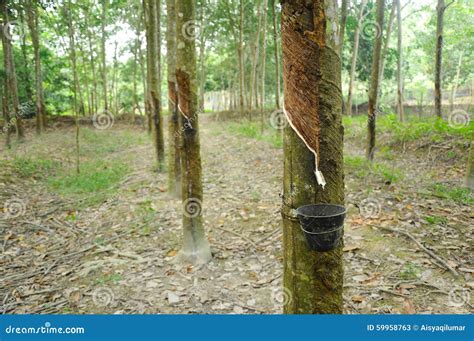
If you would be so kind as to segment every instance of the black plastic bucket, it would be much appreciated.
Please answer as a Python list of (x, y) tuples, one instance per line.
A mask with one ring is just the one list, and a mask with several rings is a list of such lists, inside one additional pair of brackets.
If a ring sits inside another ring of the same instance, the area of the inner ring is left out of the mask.
[(312, 204), (299, 207), (296, 211), (300, 224), (301, 228), (305, 235), (309, 248), (316, 251), (329, 251), (337, 247), (342, 235), (344, 222), (346, 214), (346, 209), (344, 206), (332, 204)]

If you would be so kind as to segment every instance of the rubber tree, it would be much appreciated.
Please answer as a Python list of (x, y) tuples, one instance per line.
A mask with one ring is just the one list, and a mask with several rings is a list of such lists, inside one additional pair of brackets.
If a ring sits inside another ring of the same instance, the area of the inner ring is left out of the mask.
[(279, 50), (277, 24), (277, 19), (275, 5), (275, 0), (270, 0), (270, 4), (272, 13), (273, 29), (274, 48), (275, 68), (276, 85), (275, 90), (275, 104), (277, 109), (280, 109), (280, 95), (281, 91), (280, 84), (280, 71)]
[(375, 128), (376, 126), (376, 118), (378, 105), (380, 80), (381, 57), (381, 53), (383, 36), (382, 32), (384, 25), (384, 20), (385, 0), (377, 0), (376, 5), (376, 17), (378, 29), (378, 33), (375, 38), (372, 61), (370, 84), (369, 88), (368, 113), (368, 126), (366, 156), (369, 161), (372, 161), (374, 157), (376, 134)]
[(5, 24), (9, 22), (7, 0), (0, 0), (0, 13), (3, 19), (2, 31), (2, 39), (6, 79), (9, 96), (6, 96), (7, 103), (11, 98), (11, 105), (12, 103), (14, 117), (9, 119), (11, 120), (6, 123), (9, 128), (11, 124), (15, 124), (17, 136), (19, 140), (24, 140), (24, 132), (22, 119), (20, 111), (20, 105), (19, 100), (17, 78), (15, 68), (15, 64), (13, 56), (11, 39), (14, 38), (7, 32), (9, 26)]
[(102, 5), (101, 22), (101, 60), (102, 66), (101, 64), (103, 93), (104, 105), (104, 111), (108, 111), (109, 107), (108, 106), (108, 93), (107, 76), (106, 53), (106, 24), (107, 16), (108, 0), (101, 0)]
[(177, 89), (176, 78), (176, 9), (175, 0), (166, 0), (167, 12), (167, 31), (166, 35), (167, 47), (167, 73), (168, 95), (169, 120), (168, 123), (168, 137), (169, 141), (168, 146), (168, 183), (170, 192), (178, 197), (181, 197), (181, 176), (180, 153), (179, 149), (180, 141), (180, 134)]
[(284, 266), (284, 290), (289, 298), (284, 303), (284, 312), (288, 314), (340, 314), (343, 310), (343, 242), (335, 249), (328, 252), (317, 252), (309, 250), (294, 212), (297, 207), (313, 203), (325, 203), (344, 204), (343, 141), (341, 78), (341, 64), (339, 52), (337, 0), (317, 0), (310, 2), (303, 0), (283, 0), (282, 5), (282, 40), (283, 58), (284, 104), (285, 112), (290, 124), (284, 130), (284, 173), (282, 214), (283, 220)]
[(467, 168), (465, 182), (466, 186), (474, 190), (474, 134), (472, 134), (471, 141), (468, 158)]
[(403, 57), (402, 34), (402, 26), (401, 9), (400, 0), (395, 0), (397, 9), (397, 29), (398, 27), (397, 44), (398, 55), (397, 62), (397, 110), (400, 121), (404, 121), (405, 118), (403, 104)]
[(239, 19), (239, 36), (238, 53), (239, 75), (239, 106), (240, 116), (243, 117), (244, 103), (245, 81), (244, 52), (243, 38), (244, 30), (244, 6), (243, 1), (245, 0), (240, 0), (239, 3), (240, 10)]
[(360, 33), (362, 22), (364, 18), (364, 11), (367, 1), (368, 0), (362, 0), (359, 10), (358, 16), (357, 25), (354, 32), (354, 43), (352, 51), (351, 66), (349, 78), (349, 82), (347, 99), (347, 103), (345, 107), (345, 111), (349, 117), (352, 115), (352, 98), (354, 85), (356, 66), (358, 51), (359, 47)]
[(195, 2), (191, 0), (177, 0), (176, 4), (177, 16), (177, 56), (176, 75), (179, 107), (181, 116), (181, 159), (182, 181), (183, 217), (183, 244), (176, 261), (197, 264), (203, 264), (208, 262), (211, 258), (210, 244), (206, 238), (203, 224), (202, 207), (203, 192), (202, 185), (202, 172), (200, 152), (198, 112), (197, 69), (196, 60), (195, 39), (194, 35), (186, 35), (185, 29), (187, 24), (195, 21)]
[(46, 119), (46, 110), (44, 100), (44, 95), (42, 75), (42, 71), (39, 40), (39, 21), (37, 4), (31, 0), (27, 0), (27, 19), (34, 51), (35, 72), (36, 94), (36, 125), (37, 133), (40, 134), (43, 132), (44, 126)]
[(150, 100), (150, 109), (152, 114), (153, 128), (153, 135), (157, 161), (157, 167), (158, 171), (164, 170), (164, 146), (163, 127), (161, 113), (161, 88), (160, 83), (161, 45), (160, 14), (161, 0), (146, 0), (145, 14), (146, 22), (147, 56), (147, 68), (149, 83), (148, 95)]
[(257, 29), (255, 33), (255, 39), (252, 48), (252, 63), (251, 74), (250, 87), (249, 100), (248, 107), (250, 111), (253, 109), (253, 97), (255, 93), (255, 99), (256, 107), (258, 107), (258, 98), (256, 89), (257, 87), (257, 70), (259, 58), (260, 46), (260, 40), (262, 20), (261, 0), (257, 0), (256, 7), (257, 5)]

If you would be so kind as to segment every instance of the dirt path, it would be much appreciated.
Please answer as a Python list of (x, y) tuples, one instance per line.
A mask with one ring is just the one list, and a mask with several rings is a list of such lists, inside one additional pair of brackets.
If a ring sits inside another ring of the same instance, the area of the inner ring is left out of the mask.
[[(0, 274), (0, 311), (14, 313), (281, 313), (284, 296), (281, 288), (282, 252), (279, 208), (282, 173), (282, 152), (268, 143), (228, 133), (227, 123), (217, 123), (206, 118), (202, 122), (201, 138), (204, 181), (204, 214), (207, 232), (214, 254), (212, 262), (202, 267), (178, 267), (171, 262), (179, 247), (181, 202), (167, 193), (166, 174), (154, 173), (153, 150), (144, 131), (118, 125), (105, 132), (84, 128), (81, 155), (87, 186), (92, 181), (87, 175), (88, 164), (101, 169), (101, 174), (91, 173), (95, 184), (117, 176), (111, 190), (93, 190), (88, 193), (76, 193), (69, 177), (61, 177), (60, 167), (64, 172), (73, 170), (73, 129), (64, 129), (49, 133), (40, 139), (29, 137), (28, 142), (1, 153), (5, 155), (0, 172), (0, 197), (4, 207), (17, 201), (20, 209), (0, 220), (1, 245)], [(462, 313), (471, 310), (472, 264), (469, 248), (472, 244), (469, 206), (430, 196), (412, 195), (413, 188), (419, 188), (419, 180), (409, 178), (396, 185), (387, 185), (385, 180), (349, 165), (346, 178), (349, 215), (345, 238), (346, 249), (345, 300), (347, 313)], [(455, 278), (414, 243), (381, 227), (397, 228), (409, 232), (457, 270), (459, 276)], [(32, 172), (27, 173), (29, 158), (47, 160), (40, 170), (36, 160)], [(425, 222), (425, 216), (449, 215), (453, 219)], [(350, 156), (359, 154), (359, 148), (349, 140), (347, 152)], [(416, 156), (407, 154), (409, 165), (416, 164)], [(123, 170), (118, 176), (114, 170), (122, 166)], [(29, 176), (19, 177), (18, 169)], [(50, 174), (39, 176), (35, 170)]]

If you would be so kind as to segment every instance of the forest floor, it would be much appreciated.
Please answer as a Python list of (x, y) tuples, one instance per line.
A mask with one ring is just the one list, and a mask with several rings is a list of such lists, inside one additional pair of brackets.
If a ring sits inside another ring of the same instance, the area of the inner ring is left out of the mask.
[[(102, 131), (89, 127), (81, 127), (81, 174), (75, 175), (74, 127), (56, 126), (39, 138), (30, 129), (25, 143), (15, 144), (11, 150), (0, 149), (0, 313), (281, 313), (284, 296), (282, 289), (282, 240), (280, 208), (281, 203), (282, 161), (281, 141), (276, 132), (269, 129), (263, 137), (256, 133), (257, 125), (217, 120), (206, 114), (201, 120), (201, 141), (203, 168), (205, 225), (214, 256), (208, 265), (197, 267), (175, 265), (172, 261), (180, 247), (182, 202), (167, 192), (167, 174), (155, 172), (154, 151), (148, 135), (143, 128), (116, 123), (111, 129)], [(345, 226), (345, 269), (344, 300), (346, 313), (473, 313), (473, 265), (472, 193), (462, 186), (468, 141), (458, 136), (435, 139), (420, 138), (404, 143), (397, 142), (391, 133), (379, 133), (379, 148), (374, 165), (368, 167), (363, 158), (363, 125), (351, 120), (346, 125), (345, 151), (347, 222)]]

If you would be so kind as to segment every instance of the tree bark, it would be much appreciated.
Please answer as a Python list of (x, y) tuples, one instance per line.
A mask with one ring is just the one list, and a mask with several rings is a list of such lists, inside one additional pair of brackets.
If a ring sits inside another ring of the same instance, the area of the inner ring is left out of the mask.
[(389, 17), (389, 21), (387, 26), (387, 30), (385, 42), (384, 41), (381, 57), (381, 65), (379, 73), (379, 78), (381, 83), (382, 82), (384, 78), (385, 60), (389, 45), (394, 22), (397, 5), (397, 0), (393, 0)]
[(42, 76), (42, 72), (40, 52), (39, 37), (39, 20), (37, 6), (32, 0), (28, 0), (27, 5), (27, 20), (34, 50), (35, 72), (36, 94), (36, 125), (37, 133), (40, 134), (42, 133), (44, 128), (46, 117), (46, 113), (44, 99), (44, 94)]
[(202, 200), (203, 196), (202, 183), (202, 173), (200, 151), (198, 113), (198, 95), (197, 91), (195, 37), (183, 37), (183, 24), (195, 20), (195, 6), (193, 0), (177, 0), (177, 59), (176, 76), (178, 88), (178, 99), (182, 116), (182, 138), (181, 159), (182, 181), (183, 217), (183, 245), (177, 257), (177, 261), (199, 264), (207, 263), (212, 258), (209, 244), (204, 231), (202, 211)]
[(257, 28), (255, 35), (255, 38), (253, 46), (252, 64), (251, 75), (250, 87), (249, 102), (249, 110), (251, 111), (253, 108), (253, 97), (257, 84), (256, 80), (257, 68), (259, 57), (259, 44), (262, 18), (261, 17), (261, 0), (257, 0), (257, 17), (258, 21)]
[(168, 81), (168, 99), (169, 115), (168, 130), (169, 134), (168, 161), (168, 177), (169, 191), (177, 197), (181, 197), (181, 177), (180, 152), (179, 148), (180, 144), (180, 132), (179, 119), (178, 102), (176, 78), (176, 28), (176, 0), (166, 0), (167, 12), (167, 59)]
[(243, 0), (240, 0), (240, 4), (239, 27), (239, 44), (238, 48), (239, 70), (239, 106), (240, 116), (243, 117), (244, 103), (244, 59), (243, 40), (244, 18), (244, 11)]
[(375, 136), (376, 119), (378, 104), (380, 76), (381, 59), (382, 37), (382, 29), (384, 25), (384, 14), (385, 0), (377, 0), (376, 5), (376, 16), (377, 24), (380, 29), (380, 33), (375, 38), (371, 74), (371, 79), (369, 91), (368, 112), (368, 128), (367, 143), (366, 156), (369, 161), (373, 161), (374, 156), (376, 135)]
[(101, 38), (101, 42), (102, 56), (101, 54), (102, 62), (102, 76), (104, 104), (104, 111), (108, 111), (109, 108), (108, 103), (108, 96), (107, 75), (106, 54), (106, 50), (105, 46), (106, 42), (106, 31), (105, 31), (107, 15), (108, 0), (102, 0), (102, 7), (101, 30), (102, 35)]
[(469, 151), (468, 162), (467, 166), (465, 182), (466, 186), (473, 190), (474, 190), (474, 133), (471, 138), (471, 142)]
[(72, 87), (74, 95), (73, 96), (73, 105), (75, 116), (76, 138), (75, 143), (76, 141), (76, 173), (79, 174), (80, 172), (80, 164), (79, 153), (80, 149), (79, 138), (79, 130), (78, 115), (79, 113), (77, 99), (78, 85), (79, 85), (76, 61), (75, 36), (71, 13), (70, 13), (72, 5), (70, 0), (64, 4), (64, 10), (67, 21), (69, 41), (69, 54), (72, 68), (73, 76), (73, 87)]
[[(22, 116), (20, 112), (20, 106), (18, 94), (18, 86), (14, 60), (12, 50), (12, 45), (10, 40), (6, 34), (2, 34), (3, 51), (5, 63), (6, 80), (8, 85), (8, 93), (11, 99), (14, 117), (8, 122), (5, 123), (9, 126), (10, 125), (15, 124), (17, 136), (19, 140), (24, 140), (24, 132), (22, 120)], [(7, 0), (0, 0), (0, 13), (2, 14), (3, 22), (8, 23), (9, 22)], [(6, 101), (9, 101), (8, 97)]]
[(309, 250), (293, 210), (303, 205), (314, 203), (344, 204), (343, 143), (341, 79), (340, 73), (341, 67), (337, 29), (337, 5), (335, 0), (315, 0), (309, 4), (303, 0), (283, 0), (282, 5), (282, 27), (283, 69), (285, 109), (290, 117), (299, 116), (317, 131), (317, 146), (316, 150), (320, 165), (319, 170), (324, 173), (328, 181), (324, 189), (319, 185), (315, 175), (315, 156), (291, 126), (285, 128), (284, 145), (284, 191), (282, 211), (283, 221), (284, 267), (284, 296), (288, 298), (284, 303), (284, 312), (288, 314), (340, 314), (343, 310), (343, 247), (342, 243), (335, 249), (328, 252), (317, 252)]
[(266, 34), (267, 18), (268, 0), (263, 0), (263, 9), (262, 32), (262, 50), (261, 73), (261, 89), (260, 87), (261, 94), (260, 99), (261, 103), (260, 106), (261, 114), (260, 112), (261, 120), (261, 132), (262, 134), (265, 126), (264, 121), (265, 99), (265, 78), (266, 72), (265, 74), (266, 60)]
[(452, 112), (454, 109), (454, 105), (457, 89), (459, 82), (460, 75), (462, 63), (462, 60), (464, 51), (462, 50), (461, 49), (460, 53), (456, 70), (456, 75), (452, 85), (451, 91), (450, 102), (450, 111)]
[(89, 50), (90, 58), (89, 56), (91, 71), (92, 69), (92, 77), (93, 89), (91, 99), (91, 104), (93, 108), (94, 113), (98, 113), (98, 96), (97, 83), (98, 85), (96, 67), (94, 54), (94, 50), (92, 36), (89, 23), (89, 12), (86, 6), (84, 6), (84, 11), (85, 20), (87, 28), (87, 37), (89, 46)]
[(150, 102), (153, 121), (153, 132), (154, 142), (157, 160), (157, 170), (161, 172), (164, 168), (164, 148), (163, 127), (161, 115), (161, 88), (160, 83), (161, 55), (161, 33), (160, 24), (161, 0), (146, 0), (147, 6), (146, 8), (147, 12), (147, 55), (149, 59), (148, 65), (149, 67), (148, 72), (150, 80), (149, 89)]
[(402, 42), (402, 24), (401, 11), (400, 0), (396, 0), (397, 12), (397, 23), (398, 31), (397, 48), (398, 52), (397, 67), (397, 110), (400, 122), (401, 121), (402, 123), (405, 119), (403, 103), (403, 52), (402, 47), (403, 49)]
[(280, 82), (280, 67), (279, 54), (278, 45), (279, 47), (278, 39), (277, 24), (277, 20), (275, 6), (275, 0), (270, 0), (271, 2), (272, 15), (273, 23), (273, 33), (275, 53), (274, 57), (275, 59), (275, 70), (276, 82), (275, 99), (276, 109), (280, 109), (281, 106), (280, 101), (280, 95), (281, 91)]
[(445, 4), (444, 0), (438, 0), (437, 7), (437, 19), (436, 42), (435, 67), (435, 114), (438, 118), (442, 118), (442, 87), (441, 83), (442, 67), (442, 59), (443, 39), (444, 13), (447, 7)]
[(351, 66), (349, 84), (348, 90), (347, 103), (345, 111), (349, 117), (352, 115), (352, 100), (354, 84), (355, 76), (356, 65), (358, 52), (360, 35), (360, 30), (364, 16), (364, 11), (367, 1), (368, 0), (362, 0), (358, 17), (357, 25), (355, 29), (354, 36), (354, 44), (351, 62)]

